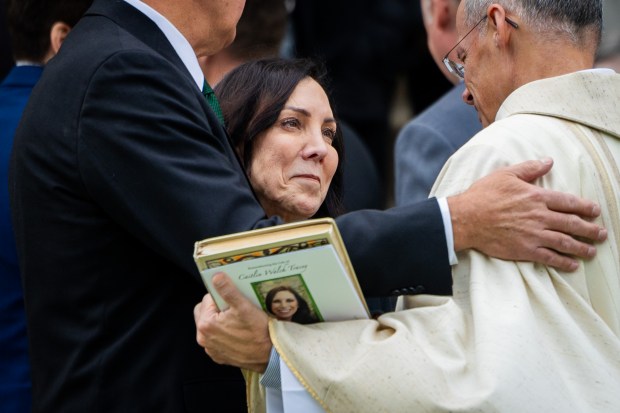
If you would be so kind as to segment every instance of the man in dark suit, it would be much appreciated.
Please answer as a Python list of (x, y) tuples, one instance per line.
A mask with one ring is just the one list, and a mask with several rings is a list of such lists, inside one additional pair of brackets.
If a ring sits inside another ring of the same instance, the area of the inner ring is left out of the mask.
[[(196, 343), (193, 308), (206, 292), (192, 258), (193, 243), (203, 238), (282, 223), (278, 217), (266, 218), (228, 142), (196, 57), (216, 53), (232, 41), (244, 1), (191, 0), (96, 0), (81, 22), (77, 24), (35, 88), (17, 132), (11, 166), (11, 202), (26, 303), (32, 358), (34, 412), (109, 412), (148, 411), (167, 412), (246, 411), (244, 383), (239, 370), (214, 363)], [(548, 227), (598, 239), (600, 227), (575, 219), (569, 229), (563, 215), (546, 207), (587, 215), (598, 214), (590, 202), (543, 191), (516, 178), (517, 173), (528, 180), (548, 171), (550, 166), (534, 161), (508, 171), (496, 173), (463, 194), (448, 199), (456, 249), (475, 247), (500, 255), (549, 261), (569, 269), (573, 260), (554, 251), (591, 255), (594, 248), (559, 232), (547, 232)], [(364, 290), (379, 296), (418, 284), (437, 294), (450, 292), (448, 251), (441, 210), (436, 199), (432, 199), (400, 210), (354, 212), (337, 220)], [(506, 221), (515, 234), (529, 231), (517, 248), (501, 240)], [(508, 219), (522, 211), (528, 220)], [(486, 242), (496, 233), (500, 242)], [(564, 208), (571, 201), (577, 208)]]
[(0, 405), (3, 411), (15, 413), (30, 412), (31, 402), (31, 387), (26, 326), (22, 289), (15, 243), (11, 223), (9, 204), (8, 177), (9, 160), (14, 134), (33, 87), (40, 77), (45, 63), (58, 52), (59, 48), (70, 29), (78, 20), (90, 4), (91, 0), (60, 0), (52, 2), (36, 0), (6, 0), (8, 22), (16, 64), (0, 84), (0, 300)]
[(476, 111), (472, 106), (464, 104), (462, 97), (465, 85), (455, 76), (448, 72), (442, 61), (444, 54), (458, 41), (456, 30), (456, 13), (460, 0), (420, 0), (424, 24), (426, 29), (429, 51), (446, 78), (456, 85), (432, 105), (409, 122), (402, 128), (397, 137), (394, 150), (395, 182), (395, 204), (402, 205), (416, 202), (426, 199), (441, 169), (449, 157), (482, 128)]

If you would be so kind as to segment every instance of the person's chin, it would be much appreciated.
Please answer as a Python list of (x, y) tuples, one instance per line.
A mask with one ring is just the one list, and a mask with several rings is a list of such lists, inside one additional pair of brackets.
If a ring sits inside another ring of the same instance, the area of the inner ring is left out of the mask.
[(288, 313), (286, 314), (281, 314), (277, 315), (277, 318), (281, 320), (288, 321), (290, 321), (292, 319), (292, 315)]
[(318, 210), (320, 206), (320, 203), (318, 204), (315, 202), (310, 205), (308, 204), (298, 205), (296, 209), (296, 215), (304, 218), (301, 219), (306, 219), (310, 218), (315, 215)]
[(319, 188), (315, 187), (308, 188), (303, 186), (298, 185), (295, 187), (290, 187), (285, 198), (283, 196), (284, 202), (279, 203), (281, 207), (286, 209), (287, 214), (308, 218), (314, 215), (321, 205), (323, 197)]

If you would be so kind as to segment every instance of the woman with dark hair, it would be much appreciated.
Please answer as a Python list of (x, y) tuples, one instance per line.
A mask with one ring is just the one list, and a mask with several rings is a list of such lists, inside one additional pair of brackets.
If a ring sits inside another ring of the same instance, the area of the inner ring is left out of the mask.
[(305, 299), (300, 296), (292, 287), (286, 286), (278, 286), (270, 290), (266, 296), (265, 301), (267, 312), (272, 315), (281, 320), (287, 321), (291, 321), (302, 324), (308, 324), (318, 322), (318, 318), (312, 313), (308, 304)]
[(265, 59), (248, 62), (230, 71), (215, 88), (229, 135), (259, 201), (269, 216), (278, 215), (288, 222), (303, 220), (311, 217), (336, 216), (342, 212), (342, 184), (343, 174), (340, 160), (344, 154), (341, 132), (337, 125), (325, 87), (325, 72), (323, 67), (312, 61), (304, 59)]

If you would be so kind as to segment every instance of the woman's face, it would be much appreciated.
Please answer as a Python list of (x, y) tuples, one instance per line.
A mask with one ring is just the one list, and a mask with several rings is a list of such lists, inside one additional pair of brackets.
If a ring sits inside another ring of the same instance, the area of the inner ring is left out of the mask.
[(278, 319), (290, 321), (296, 312), (298, 308), (298, 302), (294, 294), (289, 291), (278, 291), (274, 297), (271, 306), (271, 311)]
[(279, 215), (287, 222), (297, 221), (309, 218), (315, 214), (325, 198), (338, 164), (338, 154), (332, 143), (336, 130), (336, 123), (326, 94), (321, 86), (313, 79), (307, 77), (297, 85), (280, 114), (277, 122), (255, 139), (253, 156), (248, 171), (250, 182), (254, 189), (260, 202), (268, 216)]

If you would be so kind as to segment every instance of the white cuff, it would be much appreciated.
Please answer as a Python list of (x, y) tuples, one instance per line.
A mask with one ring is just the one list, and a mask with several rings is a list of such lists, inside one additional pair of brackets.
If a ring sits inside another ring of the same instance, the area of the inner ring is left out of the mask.
[(447, 248), (449, 260), (450, 265), (454, 265), (458, 264), (458, 260), (454, 248), (454, 241), (453, 232), (450, 213), (448, 203), (446, 198), (437, 198), (437, 200), (441, 213), (444, 226), (445, 235), (447, 244)]

